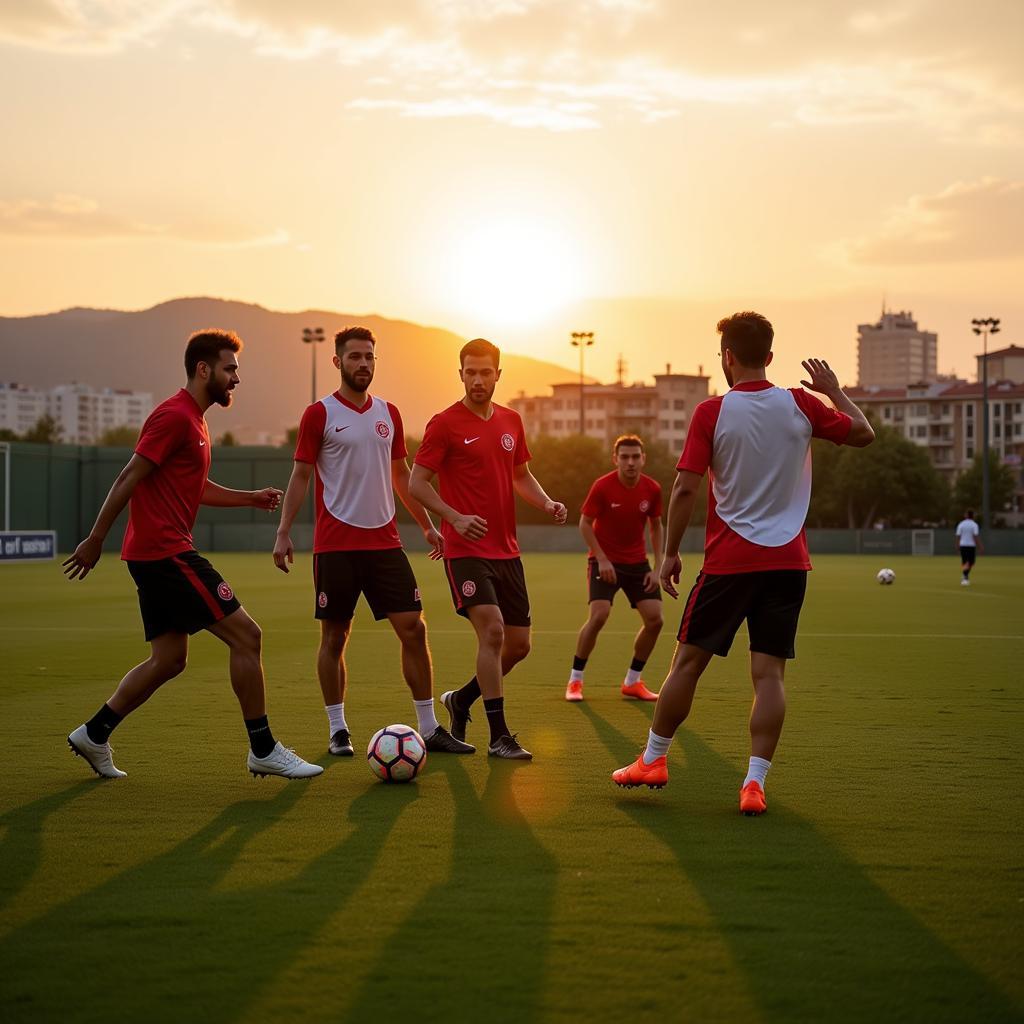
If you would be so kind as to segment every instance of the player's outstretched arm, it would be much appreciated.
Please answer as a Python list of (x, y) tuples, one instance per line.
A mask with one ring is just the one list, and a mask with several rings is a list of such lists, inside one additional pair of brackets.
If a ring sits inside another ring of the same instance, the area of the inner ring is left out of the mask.
[(393, 488), (400, 499), (422, 530), (425, 538), (431, 549), (429, 556), (431, 560), (440, 560), (444, 554), (444, 543), (442, 535), (435, 527), (427, 511), (422, 504), (412, 497), (409, 489), (410, 471), (405, 457), (391, 460), (391, 475)]
[(567, 509), (565, 505), (550, 498), (530, 471), (527, 463), (523, 462), (515, 467), (513, 475), (513, 486), (517, 493), (529, 504), (551, 515), (557, 524), (564, 524), (567, 517)]
[(138, 483), (153, 471), (155, 464), (136, 452), (121, 471), (107, 495), (88, 537), (80, 543), (70, 557), (63, 562), (65, 575), (70, 579), (84, 579), (99, 560), (102, 552), (102, 544), (110, 529), (129, 501)]
[(682, 566), (679, 551), (685, 531), (690, 522), (701, 478), (701, 475), (685, 470), (680, 470), (673, 485), (668, 510), (664, 552), (660, 569), (660, 583), (665, 592), (674, 598), (678, 597), (678, 586)]
[(294, 550), (290, 535), (290, 529), (304, 501), (313, 467), (310, 463), (295, 461), (281, 507), (281, 516), (273, 551), (274, 564), (285, 573), (290, 572), (288, 567), (294, 560)]
[(251, 491), (226, 488), (208, 479), (204, 487), (200, 500), (200, 504), (213, 507), (254, 507), (274, 512), (278, 507), (283, 493), (279, 488), (269, 487)]
[(801, 362), (811, 380), (802, 380), (801, 384), (807, 389), (827, 396), (837, 410), (850, 416), (852, 421), (850, 431), (844, 443), (856, 447), (865, 447), (872, 443), (875, 436), (873, 428), (865, 415), (845, 393), (839, 384), (836, 374), (824, 360), (810, 358)]
[(444, 501), (433, 487), (432, 482), (435, 476), (435, 472), (417, 463), (413, 466), (409, 482), (409, 492), (412, 498), (419, 502), (423, 507), (433, 512), (450, 525), (462, 536), (472, 540), (478, 540), (486, 534), (488, 526), (485, 518), (471, 514), (463, 514), (458, 512)]
[(593, 527), (594, 518), (581, 514), (579, 522), (579, 529), (582, 536), (596, 560), (600, 577), (604, 582), (612, 584), (617, 583), (617, 575), (613, 565), (600, 545)]

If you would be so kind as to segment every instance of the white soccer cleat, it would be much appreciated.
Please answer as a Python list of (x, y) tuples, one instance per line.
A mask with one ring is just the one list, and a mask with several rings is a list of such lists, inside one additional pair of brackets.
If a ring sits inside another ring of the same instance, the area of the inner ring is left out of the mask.
[(970, 582), (969, 579), (964, 578), (966, 579), (962, 579), (960, 585), (963, 586), (970, 586)]
[(86, 725), (82, 724), (67, 737), (67, 741), (73, 753), (85, 759), (99, 777), (112, 779), (126, 777), (127, 773), (116, 768), (112, 761), (112, 749), (108, 743), (96, 744), (89, 738)]
[(292, 750), (277, 742), (270, 754), (263, 758), (257, 758), (250, 749), (247, 760), (247, 769), (256, 777), (275, 775), (293, 779), (298, 778), (310, 778), (320, 775), (324, 770), (322, 766), (305, 761)]

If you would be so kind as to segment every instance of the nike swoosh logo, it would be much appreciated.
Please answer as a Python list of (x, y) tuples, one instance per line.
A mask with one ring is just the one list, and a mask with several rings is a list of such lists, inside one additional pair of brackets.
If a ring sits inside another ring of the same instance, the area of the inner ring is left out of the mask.
[(612, 508), (616, 508), (621, 507), (621, 503), (616, 503), (612, 502), (611, 505)]
[(479, 436), (469, 439), (464, 439), (464, 444), (470, 444), (474, 442), (479, 439)]
[(199, 446), (201, 447), (206, 445), (206, 441), (202, 440), (199, 442)]
[(337, 427), (335, 429), (336, 432), (344, 431), (342, 430), (348, 429), (349, 424), (345, 426)]

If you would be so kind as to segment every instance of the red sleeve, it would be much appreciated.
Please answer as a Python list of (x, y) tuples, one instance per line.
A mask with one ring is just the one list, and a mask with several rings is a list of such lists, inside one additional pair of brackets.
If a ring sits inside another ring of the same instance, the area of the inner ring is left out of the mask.
[(521, 418), (516, 414), (518, 423), (516, 448), (514, 462), (516, 466), (529, 462), (532, 457), (527, 444), (524, 426)]
[(392, 461), (406, 458), (408, 454), (405, 438), (404, 427), (401, 415), (397, 407), (388, 401), (387, 406), (394, 425), (394, 433), (392, 441), (391, 457)]
[(683, 451), (677, 464), (677, 471), (685, 470), (703, 476), (711, 465), (714, 433), (721, 404), (721, 397), (716, 397), (702, 402), (697, 406), (691, 418)]
[(800, 388), (792, 388), (791, 392), (797, 405), (811, 423), (813, 437), (831, 441), (837, 445), (843, 444), (848, 436), (853, 422), (850, 416), (824, 404), (816, 396)]
[(648, 518), (660, 518), (663, 514), (663, 502), (661, 485), (655, 481), (653, 484), (653, 493), (651, 502), (651, 506), (648, 513)]
[(416, 454), (414, 462), (434, 472), (438, 472), (446, 457), (448, 448), (448, 431), (445, 423), (440, 414), (436, 414), (427, 424), (422, 442)]
[(185, 439), (189, 421), (183, 414), (172, 407), (160, 406), (152, 412), (145, 422), (134, 450), (158, 467), (179, 448)]
[(326, 420), (326, 409), (320, 401), (306, 408), (300, 422), (294, 460), (303, 463), (315, 464), (322, 446)]
[(605, 510), (605, 500), (600, 478), (593, 483), (581, 508), (581, 513), (590, 518), (598, 518)]

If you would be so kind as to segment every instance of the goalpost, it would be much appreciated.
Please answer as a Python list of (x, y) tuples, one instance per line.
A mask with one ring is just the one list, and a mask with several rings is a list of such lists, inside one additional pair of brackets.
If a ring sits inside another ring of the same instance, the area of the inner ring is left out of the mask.
[(912, 555), (925, 555), (930, 556), (934, 555), (934, 529), (914, 529), (911, 536), (912, 546)]

